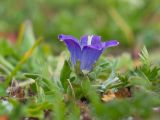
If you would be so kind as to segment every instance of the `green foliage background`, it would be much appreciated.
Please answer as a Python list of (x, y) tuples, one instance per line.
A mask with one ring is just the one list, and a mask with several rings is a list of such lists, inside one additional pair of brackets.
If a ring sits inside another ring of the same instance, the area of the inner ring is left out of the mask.
[[(135, 44), (139, 44), (144, 43), (149, 47), (153, 47), (153, 45), (159, 45), (160, 41), (159, 40), (159, 33), (160, 29), (159, 18), (160, 13), (159, 10), (159, 0), (99, 0), (101, 1), (93, 0), (57, 0), (59, 1), (53, 0), (22, 0), (24, 1), (18, 0), (1, 0), (0, 9), (0, 31), (9, 32), (7, 31), (13, 32), (18, 31), (20, 26), (22, 22), (28, 19), (32, 21), (34, 30), (36, 35), (42, 35), (51, 42), (57, 43), (57, 35), (61, 33), (67, 34), (71, 34), (79, 38), (81, 36), (84, 34), (95, 34), (103, 36), (103, 40), (115, 39), (120, 41), (123, 46), (133, 47)], [(59, 51), (58, 47), (62, 48), (59, 44), (59, 46), (53, 44), (54, 48), (53, 49), (57, 52)]]
[[(5, 115), (14, 120), (29, 118), (34, 118), (50, 120), (54, 119), (59, 120), (77, 120), (84, 116), (81, 107), (80, 103), (84, 97), (87, 103), (84, 105), (89, 111), (85, 111), (89, 118), (99, 120), (128, 120), (132, 119), (153, 120), (158, 120), (160, 116), (158, 111), (160, 104), (160, 66), (159, 50), (160, 38), (159, 34), (160, 28), (160, 13), (159, 0), (72, 0), (1, 0), (0, 5), (0, 116)], [(95, 65), (93, 70), (85, 77), (78, 68), (73, 70), (69, 61), (69, 54), (62, 43), (56, 38), (60, 33), (70, 34), (79, 38), (84, 34), (94, 34), (102, 36), (103, 40), (117, 39), (120, 43), (120, 46), (108, 50), (108, 54), (103, 54)], [(129, 88), (131, 93), (131, 97), (125, 97), (122, 99), (114, 99), (108, 102), (102, 102), (102, 98), (101, 94), (111, 90), (114, 92), (124, 88)], [(21, 100), (18, 95), (17, 88), (22, 89), (25, 93)], [(14, 44), (8, 41), (13, 34), (16, 40)], [(147, 45), (147, 49), (142, 47)], [(46, 112), (50, 114), (45, 116)], [(137, 65), (137, 60), (139, 64)]]

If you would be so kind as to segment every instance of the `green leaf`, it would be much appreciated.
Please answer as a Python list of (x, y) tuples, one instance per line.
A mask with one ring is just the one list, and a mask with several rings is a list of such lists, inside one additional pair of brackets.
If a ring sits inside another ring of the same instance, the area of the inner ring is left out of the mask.
[(143, 47), (143, 48), (140, 55), (139, 55), (141, 59), (141, 61), (144, 65), (149, 66), (150, 65), (150, 61), (148, 52), (146, 48), (147, 47)]
[(26, 116), (33, 117), (35, 117), (43, 119), (44, 110), (49, 109), (51, 109), (53, 105), (51, 103), (47, 102), (42, 102), (44, 103), (37, 103), (39, 104), (33, 103), (31, 105), (31, 103), (27, 106), (26, 107)]
[(57, 88), (52, 80), (48, 79), (45, 78), (38, 74), (26, 73), (24, 75), (25, 77), (34, 79), (38, 84), (38, 85), (42, 87), (45, 92), (48, 91), (46, 92), (50, 91), (54, 92), (56, 90), (54, 89), (58, 89)]
[(61, 83), (64, 89), (66, 90), (68, 85), (67, 80), (68, 79), (69, 79), (71, 72), (70, 66), (68, 62), (66, 61), (65, 60), (63, 67), (61, 71), (60, 78)]
[(7, 39), (0, 39), (0, 54), (4, 56), (11, 55), (13, 55), (15, 51), (14, 50), (13, 45), (12, 47), (11, 43), (8, 42)]
[(13, 65), (9, 62), (2, 56), (0, 54), (0, 64), (1, 64), (7, 68), (5, 69), (12, 70), (14, 69)]
[(33, 45), (35, 42), (35, 38), (33, 30), (31, 21), (28, 20), (24, 22), (23, 25), (24, 28), (22, 29), (24, 30), (19, 32), (22, 34), (21, 40), (20, 38), (19, 41), (18, 41), (21, 48), (22, 53), (24, 53), (29, 50), (32, 45), (33, 47)]

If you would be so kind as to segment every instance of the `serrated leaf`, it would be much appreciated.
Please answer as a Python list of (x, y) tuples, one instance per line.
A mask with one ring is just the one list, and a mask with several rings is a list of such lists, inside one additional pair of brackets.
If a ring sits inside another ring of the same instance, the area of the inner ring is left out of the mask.
[(148, 52), (146, 48), (147, 47), (143, 47), (142, 52), (141, 50), (141, 54), (139, 54), (140, 58), (141, 58), (141, 62), (145, 65), (149, 66), (150, 65), (150, 61)]

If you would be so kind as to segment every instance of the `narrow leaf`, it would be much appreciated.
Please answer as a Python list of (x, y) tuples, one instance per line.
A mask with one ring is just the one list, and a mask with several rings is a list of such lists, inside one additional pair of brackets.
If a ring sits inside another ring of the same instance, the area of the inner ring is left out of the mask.
[(66, 90), (68, 85), (67, 79), (69, 79), (71, 72), (70, 66), (68, 62), (66, 61), (65, 60), (63, 67), (61, 71), (60, 78), (61, 83), (64, 89)]

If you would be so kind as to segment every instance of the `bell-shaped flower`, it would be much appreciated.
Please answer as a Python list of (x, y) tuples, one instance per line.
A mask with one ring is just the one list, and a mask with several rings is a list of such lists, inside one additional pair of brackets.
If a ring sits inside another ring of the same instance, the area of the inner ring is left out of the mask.
[(93, 64), (95, 63), (106, 48), (116, 46), (120, 43), (119, 42), (115, 40), (111, 40), (106, 42), (101, 42), (101, 38), (102, 37), (93, 35), (91, 36), (85, 35), (81, 37), (80, 41), (79, 41), (74, 37), (70, 35), (64, 35), (62, 34), (57, 37), (62, 41), (64, 41), (67, 46), (68, 49), (70, 53), (71, 57), (70, 57), (72, 65), (75, 66), (77, 61), (81, 62), (80, 63), (80, 68), (84, 73), (84, 71), (88, 71), (92, 70)]

